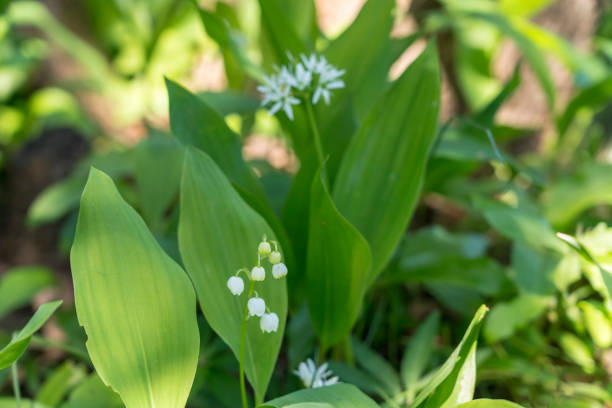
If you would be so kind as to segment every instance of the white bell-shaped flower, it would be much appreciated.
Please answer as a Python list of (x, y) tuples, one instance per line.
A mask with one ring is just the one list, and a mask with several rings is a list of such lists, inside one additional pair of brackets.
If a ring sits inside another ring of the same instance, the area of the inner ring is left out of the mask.
[(273, 265), (272, 270), (272, 274), (275, 279), (278, 279), (283, 277), (287, 275), (288, 270), (284, 263), (278, 263)]
[(259, 266), (255, 266), (251, 271), (251, 279), (255, 281), (261, 281), (265, 280), (265, 270), (263, 267)]
[(278, 264), (281, 260), (281, 253), (278, 251), (272, 251), (269, 256), (269, 260), (271, 264)]
[(254, 297), (249, 299), (247, 305), (249, 316), (256, 316), (260, 317), (264, 315), (266, 306), (265, 302), (262, 298), (256, 297)]
[(260, 327), (263, 333), (276, 332), (278, 329), (279, 323), (279, 319), (276, 313), (266, 313), (261, 317), (260, 322)]
[(262, 241), (258, 246), (258, 251), (259, 255), (264, 256), (266, 256), (270, 254), (271, 252), (271, 247), (269, 242), (265, 241)]
[(243, 280), (239, 277), (235, 276), (233, 276), (229, 278), (227, 282), (227, 286), (230, 291), (233, 295), (239, 296), (244, 290), (244, 284)]

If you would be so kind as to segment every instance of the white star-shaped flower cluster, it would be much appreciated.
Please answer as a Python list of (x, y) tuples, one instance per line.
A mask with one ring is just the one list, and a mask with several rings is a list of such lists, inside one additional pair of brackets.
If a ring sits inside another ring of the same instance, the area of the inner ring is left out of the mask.
[(325, 57), (313, 53), (309, 57), (302, 53), (298, 59), (289, 54), (289, 63), (280, 67), (275, 67), (276, 73), (264, 77), (264, 84), (256, 88), (263, 94), (262, 106), (267, 106), (270, 114), (274, 115), (282, 109), (290, 120), (294, 120), (293, 106), (302, 103), (300, 98), (307, 98), (315, 106), (322, 98), (328, 106), (331, 100), (331, 91), (345, 87), (345, 83), (341, 78), (346, 70), (339, 70), (328, 62)]

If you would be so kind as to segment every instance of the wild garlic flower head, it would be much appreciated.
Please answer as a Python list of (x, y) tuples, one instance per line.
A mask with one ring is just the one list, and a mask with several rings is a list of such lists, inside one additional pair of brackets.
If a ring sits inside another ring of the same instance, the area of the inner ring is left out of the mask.
[(244, 288), (244, 282), (240, 277), (236, 276), (233, 276), (229, 278), (227, 282), (227, 286), (232, 294), (238, 296), (243, 292)]
[(271, 312), (273, 313), (265, 313), (261, 316), (260, 323), (260, 327), (263, 333), (275, 332), (278, 330), (279, 324), (279, 319), (277, 313)]
[(298, 376), (306, 388), (316, 388), (336, 384), (339, 380), (338, 376), (330, 377), (334, 374), (328, 369), (328, 363), (323, 363), (318, 369), (313, 360), (309, 358), (304, 362), (300, 363), (297, 370), (293, 373)]
[(345, 87), (345, 82), (340, 78), (346, 71), (338, 69), (329, 63), (325, 57), (313, 53), (308, 56), (301, 54), (298, 59), (288, 53), (289, 63), (280, 67), (275, 67), (275, 73), (269, 76), (264, 76), (264, 84), (256, 88), (263, 94), (262, 106), (268, 106), (269, 113), (273, 115), (282, 109), (291, 121), (294, 117), (292, 106), (300, 104), (302, 99), (310, 100), (314, 106), (322, 99), (329, 105), (331, 98), (331, 91)]

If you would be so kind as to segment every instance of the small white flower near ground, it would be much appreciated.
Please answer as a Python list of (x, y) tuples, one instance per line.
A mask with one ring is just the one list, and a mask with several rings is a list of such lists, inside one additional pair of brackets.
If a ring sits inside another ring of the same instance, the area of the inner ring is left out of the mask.
[(328, 368), (328, 364), (324, 363), (319, 367), (316, 366), (313, 360), (309, 358), (304, 362), (300, 363), (297, 370), (293, 373), (298, 376), (306, 388), (316, 388), (336, 384), (340, 379), (336, 376), (330, 377), (334, 374)]

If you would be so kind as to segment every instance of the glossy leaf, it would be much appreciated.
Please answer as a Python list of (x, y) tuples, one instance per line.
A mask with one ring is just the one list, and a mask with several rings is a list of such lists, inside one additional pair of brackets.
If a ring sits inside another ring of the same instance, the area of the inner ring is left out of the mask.
[(317, 388), (301, 390), (273, 400), (265, 403), (259, 408), (327, 408), (331, 407), (338, 408), (378, 408), (378, 405), (354, 386), (346, 384), (338, 384)]
[(75, 304), (78, 318), (88, 337), (87, 349), (98, 374), (105, 383), (117, 391), (128, 408), (184, 407), (196, 370), (199, 347), (199, 335), (195, 312), (195, 295), (191, 283), (183, 270), (163, 251), (138, 214), (123, 200), (110, 178), (105, 174), (92, 168), (81, 202), (75, 239), (71, 252), (71, 263), (75, 293)]
[[(418, 394), (411, 407), (416, 408), (423, 408), (442, 407), (449, 402), (452, 407), (457, 406), (457, 393), (461, 391), (457, 387), (458, 383), (465, 375), (471, 382), (473, 393), (473, 379), (469, 379), (469, 375), (473, 375), (472, 371), (475, 371), (474, 360), (473, 362), (477, 340), (484, 316), (488, 309), (483, 305), (478, 310), (459, 344), (441, 367), (436, 372)], [(460, 383), (458, 387), (463, 387)]]
[(42, 327), (60, 305), (63, 301), (59, 300), (58, 301), (48, 302), (41, 305), (32, 317), (20, 332), (12, 339), (10, 343), (0, 350), (0, 371), (14, 363), (25, 351), (29, 344), (32, 335)]
[(44, 288), (51, 286), (55, 284), (55, 280), (50, 270), (41, 266), (19, 266), (8, 270), (3, 274), (0, 280), (0, 319), (13, 310), (26, 305), (34, 295)]
[(191, 145), (200, 149), (208, 154), (223, 171), (230, 180), (260, 199), (265, 201), (263, 189), (253, 172), (243, 160), (241, 143), (238, 137), (227, 125), (223, 117), (196, 95), (190, 92), (178, 84), (167, 79), (166, 82), (169, 98), (170, 121), (173, 134), (186, 146)]
[[(242, 267), (250, 269), (257, 263), (257, 247), (264, 234), (271, 240), (276, 239), (274, 233), (262, 217), (246, 204), (211, 158), (199, 150), (188, 148), (186, 152), (181, 189), (181, 205), (178, 235), (180, 251), (187, 270), (194, 283), (202, 310), (209, 324), (230, 347), (238, 358), (242, 315), (246, 296), (233, 296), (226, 288), (227, 279)], [(249, 319), (247, 329), (245, 365), (247, 376), (256, 392), (256, 400), (262, 401), (273, 371), (282, 340), (287, 312), (287, 297), (285, 279), (273, 280), (268, 267), (267, 280), (256, 285), (256, 289), (270, 310), (278, 314), (280, 321), (279, 330), (274, 333), (262, 333), (259, 327), (259, 319)]]
[(325, 185), (324, 166), (318, 171), (312, 184), (309, 223), (307, 269), (307, 298), (312, 321), (324, 349), (337, 343), (348, 335), (359, 314), (368, 279), (370, 264), (370, 250), (368, 244), (358, 231), (338, 212)]
[(517, 330), (524, 327), (544, 313), (551, 304), (552, 297), (527, 294), (522, 294), (508, 302), (500, 302), (493, 307), (484, 327), (484, 333), (486, 338), (491, 342), (499, 341), (508, 338)]
[(372, 266), (369, 281), (374, 279), (389, 259), (400, 240), (411, 217), (420, 193), (427, 159), (435, 138), (440, 97), (440, 75), (435, 44), (430, 43), (418, 59), (410, 66), (385, 95), (384, 99), (367, 117), (351, 142), (343, 160), (334, 186), (333, 197), (339, 210), (366, 238), (372, 250)]

